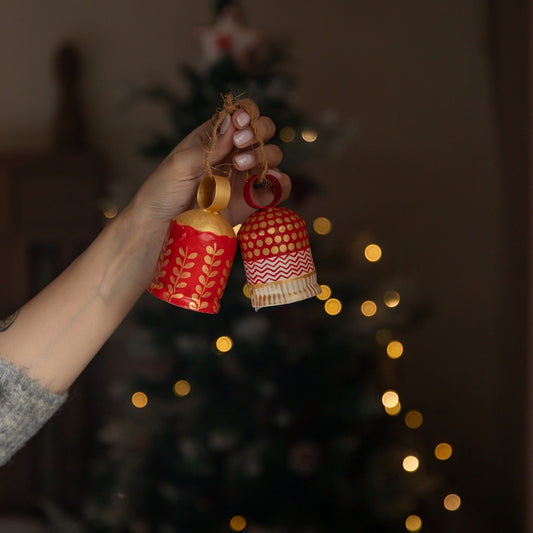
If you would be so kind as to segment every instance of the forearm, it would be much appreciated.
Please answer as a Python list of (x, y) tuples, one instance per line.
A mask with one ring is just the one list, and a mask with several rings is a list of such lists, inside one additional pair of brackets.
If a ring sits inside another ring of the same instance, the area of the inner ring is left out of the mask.
[(19, 315), (10, 327), (0, 334), (0, 355), (28, 373), (31, 378), (52, 392), (61, 393), (67, 389), (82, 371), (128, 313), (149, 282), (166, 230), (166, 223), (142, 220), (133, 204), (108, 225), (86, 251), (64, 272), (41, 292), (21, 308)]

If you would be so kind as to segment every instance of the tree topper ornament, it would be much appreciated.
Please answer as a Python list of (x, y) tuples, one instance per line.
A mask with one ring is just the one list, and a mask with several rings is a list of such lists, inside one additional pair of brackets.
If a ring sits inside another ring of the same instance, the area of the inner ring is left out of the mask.
[(202, 62), (207, 69), (216, 62), (226, 56), (231, 56), (239, 67), (246, 68), (250, 65), (251, 57), (264, 39), (261, 31), (246, 24), (241, 8), (237, 5), (231, 4), (223, 9), (212, 25), (197, 28), (196, 33), (202, 53)]

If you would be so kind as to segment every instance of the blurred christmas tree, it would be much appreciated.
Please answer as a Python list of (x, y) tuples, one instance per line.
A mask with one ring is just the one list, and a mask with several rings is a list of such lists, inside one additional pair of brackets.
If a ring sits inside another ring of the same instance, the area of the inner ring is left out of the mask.
[[(244, 531), (254, 533), (382, 532), (420, 529), (418, 514), (422, 513), (426, 527), (431, 521), (431, 493), (436, 483), (417, 462), (417, 454), (408, 454), (400, 436), (405, 429), (397, 395), (391, 390), (383, 394), (394, 382), (391, 370), (403, 347), (393, 337), (412, 325), (415, 317), (399, 304), (399, 292), (383, 285), (379, 247), (361, 243), (347, 253), (333, 243), (328, 219), (316, 219), (311, 241), (320, 280), (329, 282), (319, 297), (295, 304), (253, 311), (246, 293), (244, 271), (238, 259), (233, 268), (219, 315), (205, 315), (175, 308), (148, 296), (138, 308), (136, 325), (130, 332), (130, 356), (140, 362), (135, 380), (119, 383), (120, 409), (102, 432), (102, 449), (94, 468), (94, 488), (86, 506), (86, 526), (94, 532), (175, 533)], [(147, 155), (161, 158), (188, 132), (212, 115), (224, 92), (250, 95), (277, 124), (285, 126), (278, 141), (295, 156), (285, 163), (294, 166), (303, 151), (318, 146), (304, 139), (299, 148), (296, 133), (308, 126), (288, 102), (289, 80), (277, 67), (283, 49), (269, 44), (259, 32), (246, 25), (237, 2), (218, 1), (214, 24), (199, 31), (205, 62), (202, 71), (184, 70), (191, 89), (184, 99), (159, 86), (147, 94), (168, 107), (174, 132), (169, 136), (158, 135), (144, 150)], [(414, 463), (401, 463), (408, 456)]]

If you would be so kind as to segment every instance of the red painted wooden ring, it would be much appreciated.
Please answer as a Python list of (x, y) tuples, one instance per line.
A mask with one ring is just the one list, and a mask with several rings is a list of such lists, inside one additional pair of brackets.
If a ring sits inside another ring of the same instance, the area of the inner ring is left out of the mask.
[(245, 183), (243, 193), (245, 200), (249, 206), (259, 209), (265, 209), (263, 208), (273, 207), (278, 204), (281, 200), (283, 192), (280, 181), (272, 175), (267, 173), (265, 178), (269, 183), (271, 185), (274, 196), (273, 200), (269, 204), (262, 206), (257, 204), (253, 199), (251, 193), (252, 187), (260, 177), (260, 174), (250, 177)]

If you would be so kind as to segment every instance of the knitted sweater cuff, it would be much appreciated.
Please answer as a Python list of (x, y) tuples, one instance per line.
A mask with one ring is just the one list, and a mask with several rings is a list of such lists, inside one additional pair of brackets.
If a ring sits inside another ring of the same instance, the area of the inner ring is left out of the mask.
[(67, 394), (59, 395), (52, 393), (34, 381), (22, 370), (0, 357), (0, 466), (4, 464), (41, 428), (66, 400)]

